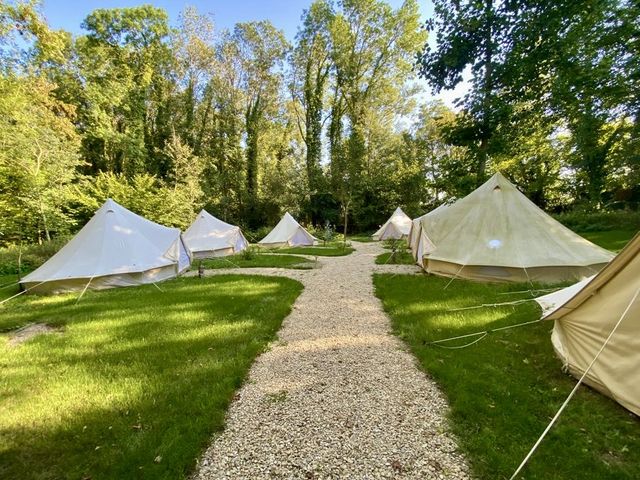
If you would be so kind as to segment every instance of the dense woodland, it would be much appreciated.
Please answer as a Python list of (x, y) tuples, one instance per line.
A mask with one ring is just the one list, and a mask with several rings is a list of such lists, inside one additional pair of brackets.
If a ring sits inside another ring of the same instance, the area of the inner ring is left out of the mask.
[[(237, 24), (232, 30), (217, 30), (213, 18), (187, 6), (175, 25), (164, 10), (148, 5), (132, 8), (95, 10), (82, 22), (83, 35), (50, 29), (37, 1), (1, 1), (0, 10), (0, 244), (41, 241), (78, 230), (108, 196), (152, 220), (185, 228), (200, 208), (251, 230), (273, 224), (286, 209), (309, 225), (342, 225), (347, 217), (350, 229), (365, 230), (380, 224), (398, 204), (412, 215), (422, 214), (442, 202), (464, 196), (496, 170), (502, 171), (539, 205), (547, 210), (635, 208), (640, 196), (640, 4), (631, 0), (543, 0), (497, 1), (435, 0), (435, 16), (424, 23), (415, 0), (408, 0), (397, 10), (380, 0), (315, 0), (303, 14), (293, 44), (269, 20)], [(468, 76), (472, 87), (454, 111), (430, 99), (431, 93), (453, 88)]]

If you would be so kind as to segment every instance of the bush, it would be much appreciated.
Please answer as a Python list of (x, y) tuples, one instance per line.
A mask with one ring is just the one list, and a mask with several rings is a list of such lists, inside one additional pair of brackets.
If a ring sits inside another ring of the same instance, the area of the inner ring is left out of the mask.
[(66, 236), (59, 236), (50, 241), (39, 244), (22, 245), (22, 249), (16, 245), (0, 248), (0, 275), (9, 275), (18, 274), (18, 259), (20, 256), (20, 249), (22, 254), (20, 259), (21, 267), (21, 272), (23, 275), (36, 269), (46, 261), (65, 245), (70, 238)]
[(640, 212), (627, 210), (617, 211), (605, 211), (591, 212), (580, 210), (576, 210), (554, 215), (554, 218), (572, 230), (582, 232), (617, 230), (640, 230)]
[(242, 229), (243, 233), (247, 239), (251, 243), (256, 243), (263, 239), (273, 228), (275, 225), (271, 226), (266, 226), (251, 230), (252, 229)]
[(252, 260), (257, 256), (258, 252), (257, 253), (258, 248), (254, 246), (249, 246), (249, 247), (243, 250), (240, 255), (243, 260), (248, 260), (246, 261)]

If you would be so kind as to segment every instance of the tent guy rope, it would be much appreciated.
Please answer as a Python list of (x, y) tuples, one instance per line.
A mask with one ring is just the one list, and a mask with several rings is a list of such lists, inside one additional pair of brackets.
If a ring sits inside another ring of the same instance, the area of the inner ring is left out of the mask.
[(576, 384), (559, 409), (528, 453), (511, 477), (510, 480), (515, 480), (516, 476), (520, 473), (552, 427), (575, 394), (589, 372), (626, 316), (628, 312), (640, 293), (640, 288), (638, 288), (633, 297), (629, 303), (597, 353), (588, 366)]

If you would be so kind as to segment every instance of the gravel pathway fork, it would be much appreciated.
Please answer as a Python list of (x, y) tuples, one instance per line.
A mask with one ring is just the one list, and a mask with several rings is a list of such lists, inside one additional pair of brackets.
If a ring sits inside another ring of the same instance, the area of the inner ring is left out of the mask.
[(347, 257), (321, 257), (321, 267), (295, 276), (306, 286), (279, 332), (279, 340), (256, 360), (245, 383), (228, 410), (226, 430), (215, 438), (200, 460), (194, 479), (258, 479), (262, 478), (311, 479), (376, 479), (380, 478), (451, 479), (469, 479), (467, 466), (445, 424), (446, 402), (434, 383), (418, 369), (413, 358), (400, 341), (390, 334), (390, 323), (373, 291), (372, 278), (375, 257), (383, 251), (379, 245), (353, 242), (357, 251)]

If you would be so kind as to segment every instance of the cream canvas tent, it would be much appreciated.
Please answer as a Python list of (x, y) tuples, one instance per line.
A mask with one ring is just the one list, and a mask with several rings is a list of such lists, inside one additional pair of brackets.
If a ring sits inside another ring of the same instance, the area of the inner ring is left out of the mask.
[(398, 207), (391, 216), (371, 237), (375, 240), (400, 239), (407, 238), (411, 227), (411, 219), (404, 213), (400, 207)]
[(488, 181), (466, 197), (448, 206), (421, 217), (422, 250), (416, 254), (418, 263), (430, 273), (486, 281), (509, 281), (522, 282), (529, 281), (552, 282), (584, 278), (596, 273), (613, 258), (612, 254), (576, 234), (543, 212), (500, 173), (496, 173)]
[(49, 293), (79, 290), (87, 288), (97, 289), (153, 283), (176, 276), (190, 265), (190, 260), (178, 229), (159, 225), (133, 213), (109, 198), (83, 228), (60, 250), (40, 267), (22, 279), (21, 284), (31, 292)]
[(640, 416), (640, 299), (637, 295), (640, 288), (640, 234), (633, 239), (617, 257), (594, 277), (562, 290), (536, 299), (543, 309), (543, 318), (555, 321), (552, 337), (553, 347), (567, 369), (576, 377), (582, 376), (620, 320), (620, 322), (604, 349), (585, 377), (585, 383), (609, 396), (634, 413)]
[(434, 245), (429, 246), (429, 238), (423, 233), (422, 226), (422, 221), (430, 215), (435, 215), (443, 210), (447, 207), (447, 204), (441, 204), (440, 206), (428, 213), (422, 216), (412, 220), (411, 226), (408, 238), (408, 244), (414, 259), (418, 265), (422, 266), (422, 259), (426, 248), (432, 248)]
[(207, 258), (230, 255), (240, 252), (248, 247), (248, 243), (241, 231), (239, 227), (227, 223), (215, 217), (207, 212), (203, 209), (183, 235), (184, 242), (191, 254), (192, 258), (196, 259)]
[(307, 246), (312, 245), (318, 240), (307, 232), (287, 211), (280, 221), (268, 235), (257, 243), (260, 245), (267, 247), (298, 246)]

